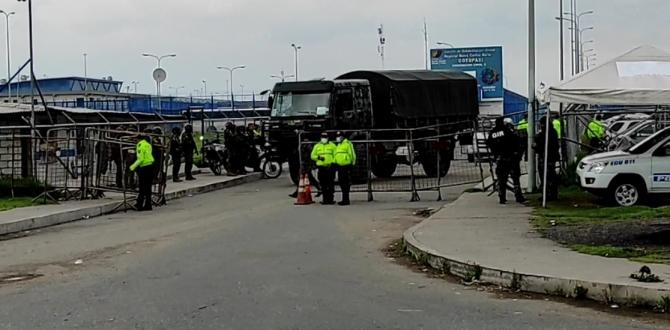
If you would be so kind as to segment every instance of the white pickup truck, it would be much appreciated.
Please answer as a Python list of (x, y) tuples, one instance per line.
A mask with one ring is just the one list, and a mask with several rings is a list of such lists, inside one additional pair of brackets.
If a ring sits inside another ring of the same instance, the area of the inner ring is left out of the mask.
[(581, 187), (592, 193), (609, 198), (622, 206), (632, 206), (640, 202), (649, 194), (670, 194), (670, 128), (666, 128), (649, 137), (632, 147), (626, 150), (597, 154), (584, 158), (580, 163), (577, 170)]

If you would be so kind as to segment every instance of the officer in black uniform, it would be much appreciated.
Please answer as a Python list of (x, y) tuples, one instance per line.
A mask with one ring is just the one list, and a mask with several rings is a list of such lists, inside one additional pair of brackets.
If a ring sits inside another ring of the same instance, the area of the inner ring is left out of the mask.
[(187, 181), (192, 181), (196, 179), (192, 176), (193, 161), (194, 153), (198, 152), (196, 144), (194, 139), (193, 132), (193, 126), (190, 124), (186, 124), (183, 131), (181, 138), (181, 144), (184, 155), (185, 171), (185, 176)]
[[(506, 204), (507, 200), (506, 196), (508, 179), (515, 166), (515, 161), (518, 164), (520, 148), (519, 149), (520, 140), (513, 128), (505, 124), (504, 119), (501, 117), (496, 119), (496, 123), (488, 138), (488, 144), (492, 152), (496, 159), (496, 174), (498, 182), (498, 186), (499, 200), (500, 204)], [(514, 191), (517, 202), (521, 203), (526, 202), (518, 180), (514, 180)]]
[(172, 135), (169, 148), (170, 157), (172, 160), (172, 178), (174, 183), (181, 182), (179, 175), (181, 167), (182, 159), (181, 133), (181, 128), (177, 127), (172, 128)]
[[(552, 126), (547, 127), (546, 120), (546, 116), (540, 120), (541, 131), (536, 135), (535, 142), (533, 147), (537, 154), (538, 158), (538, 172), (540, 175), (541, 179), (544, 179), (544, 171), (545, 153), (547, 153), (547, 183), (547, 201), (553, 201), (558, 199), (559, 187), (559, 177), (556, 171), (556, 164), (560, 159), (560, 147), (558, 134)], [(548, 135), (548, 144), (546, 141)]]

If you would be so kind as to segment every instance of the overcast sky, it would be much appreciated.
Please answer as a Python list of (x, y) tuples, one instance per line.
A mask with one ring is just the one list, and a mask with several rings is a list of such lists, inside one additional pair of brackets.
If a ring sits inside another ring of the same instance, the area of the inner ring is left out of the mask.
[[(201, 80), (207, 80), (208, 92), (224, 92), (228, 75), (216, 70), (217, 66), (248, 65), (246, 70), (235, 72), (235, 91), (239, 92), (241, 83), (245, 85), (245, 91), (269, 89), (274, 82), (268, 77), (283, 70), (291, 74), (294, 70), (293, 41), (303, 46), (300, 56), (300, 78), (333, 77), (355, 69), (379, 69), (380, 65), (377, 49), (377, 25), (384, 23), (387, 40), (387, 69), (419, 69), (424, 67), (423, 34), (423, 18), (427, 20), (430, 44), (434, 46), (436, 41), (448, 42), (460, 47), (500, 45), (504, 47), (506, 87), (523, 94), (527, 94), (527, 0), (186, 0), (34, 0), (36, 68), (37, 77), (83, 76), (83, 52), (88, 53), (88, 72), (91, 77), (111, 76), (125, 82), (140, 81), (139, 92), (155, 92), (151, 74), (155, 61), (140, 56), (144, 51), (159, 54), (176, 53), (178, 58), (165, 60), (163, 66), (168, 72), (168, 79), (163, 86), (164, 94), (168, 94), (170, 86), (187, 86), (179, 93), (188, 94), (202, 88)], [(648, 44), (670, 51), (670, 0), (579, 0), (579, 10), (595, 10), (597, 14), (583, 18), (583, 27), (594, 26), (596, 31), (585, 33), (585, 39), (593, 39), (600, 63), (639, 45)], [(552, 83), (558, 81), (558, 23), (554, 18), (558, 13), (558, 0), (537, 0), (538, 81)], [(11, 19), (13, 68), (28, 59), (27, 4), (13, 0), (0, 0), (0, 9), (18, 12)], [(4, 64), (4, 21), (0, 54)]]

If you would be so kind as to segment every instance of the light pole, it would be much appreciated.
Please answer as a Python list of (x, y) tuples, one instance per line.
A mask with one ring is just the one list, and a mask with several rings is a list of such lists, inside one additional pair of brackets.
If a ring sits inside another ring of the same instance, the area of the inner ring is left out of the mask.
[(528, 108), (528, 165), (529, 172), (528, 179), (528, 188), (530, 192), (534, 192), (536, 189), (536, 180), (535, 151), (533, 147), (534, 143), (535, 127), (535, 66), (535, 55), (535, 0), (528, 0), (528, 84), (528, 99), (529, 103)]
[(269, 77), (273, 78), (278, 79), (282, 82), (286, 82), (284, 81), (288, 78), (292, 78), (296, 76), (292, 75), (285, 75), (285, 73), (282, 69), (280, 72), (280, 75), (272, 75)]
[(133, 81), (130, 83), (134, 85), (134, 93), (137, 94), (138, 90), (138, 85), (141, 83), (137, 81)]
[(298, 81), (299, 79), (299, 52), (302, 48), (302, 46), (297, 45), (294, 43), (290, 46), (294, 49), (295, 59), (295, 80)]
[(88, 97), (87, 92), (88, 88), (88, 84), (87, 65), (87, 58), (88, 54), (87, 53), (83, 53), (84, 72), (84, 80), (85, 84), (84, 89), (84, 97), (85, 101), (84, 101), (86, 104), (86, 98)]
[(442, 46), (446, 46), (450, 48), (455, 48), (455, 46), (453, 44), (445, 42), (438, 42), (435, 44)]
[(203, 96), (207, 96), (207, 82), (206, 80), (202, 80), (204, 90), (203, 88)]
[(247, 67), (244, 65), (240, 65), (230, 68), (221, 66), (217, 67), (217, 69), (222, 70), (226, 70), (229, 72), (230, 76), (230, 88), (231, 104), (231, 108), (233, 111), (235, 107), (234, 102), (234, 97), (233, 88), (234, 90), (233, 75), (234, 71), (240, 69), (244, 69)]
[[(0, 9), (0, 14), (4, 14), (6, 21), (6, 52), (7, 60), (6, 58), (7, 68), (7, 78), (8, 98), (8, 102), (12, 103), (11, 102), (11, 86), (10, 82), (11, 76), (11, 63), (10, 40), (10, 16), (15, 15), (15, 12), (6, 12)], [(18, 83), (17, 88), (18, 90)]]
[(573, 56), (575, 60), (575, 73), (580, 73), (583, 69), (583, 64), (580, 57), (581, 51), (581, 39), (583, 36), (583, 31), (592, 30), (595, 28), (591, 27), (585, 29), (581, 29), (581, 19), (586, 15), (591, 15), (596, 13), (592, 10), (582, 12), (576, 15), (577, 10), (576, 5), (576, 0), (573, 0), (574, 3), (572, 12), (564, 13), (572, 16), (571, 22), (573, 23), (573, 27), (571, 29), (573, 32), (574, 37), (573, 42), (574, 50)]
[[(173, 58), (177, 56), (176, 54), (171, 54), (159, 56), (152, 54), (147, 53), (143, 53), (142, 56), (147, 57), (153, 58), (157, 60), (157, 69), (163, 68), (161, 66), (161, 61), (166, 58)], [(161, 107), (161, 93), (160, 86), (161, 82), (158, 80), (156, 80), (156, 86), (158, 102), (158, 109), (160, 113)]]

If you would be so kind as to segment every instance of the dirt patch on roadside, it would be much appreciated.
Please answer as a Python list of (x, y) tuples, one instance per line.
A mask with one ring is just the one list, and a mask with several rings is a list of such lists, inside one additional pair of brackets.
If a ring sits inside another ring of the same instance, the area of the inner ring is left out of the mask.
[(555, 226), (550, 228), (539, 230), (548, 238), (566, 245), (582, 244), (591, 245), (607, 245), (631, 247), (665, 247), (670, 249), (670, 219), (658, 220), (620, 221), (610, 223), (600, 224), (569, 225)]

